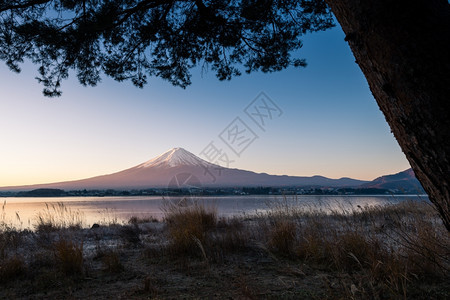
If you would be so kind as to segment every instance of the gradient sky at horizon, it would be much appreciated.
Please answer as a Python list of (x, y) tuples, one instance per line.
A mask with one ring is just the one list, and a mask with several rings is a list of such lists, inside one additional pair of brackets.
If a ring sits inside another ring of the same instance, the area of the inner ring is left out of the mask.
[[(202, 73), (200, 69), (193, 70), (193, 84), (184, 90), (154, 77), (144, 89), (138, 89), (128, 82), (119, 83), (103, 76), (103, 81), (96, 87), (81, 87), (72, 73), (69, 80), (63, 82), (63, 97), (50, 99), (42, 96), (42, 87), (35, 80), (37, 66), (25, 63), (20, 74), (11, 73), (3, 62), (0, 66), (1, 81), (0, 112), (0, 186), (35, 184), (79, 179), (116, 172), (142, 163), (174, 147), (182, 147), (197, 155), (212, 141), (234, 160), (230, 167), (268, 173), (305, 176), (321, 175), (333, 178), (348, 177), (367, 180), (383, 175), (405, 170), (410, 167), (388, 127), (346, 42), (342, 30), (338, 26), (330, 30), (305, 36), (299, 55), (307, 60), (307, 68), (292, 68), (272, 74), (255, 73), (238, 77), (228, 82), (219, 82), (212, 71)], [(235, 117), (240, 117), (260, 136), (238, 157), (217, 137)], [(244, 113), (244, 109), (263, 90), (283, 111), (283, 115), (268, 122), (265, 132), (258, 128)]]

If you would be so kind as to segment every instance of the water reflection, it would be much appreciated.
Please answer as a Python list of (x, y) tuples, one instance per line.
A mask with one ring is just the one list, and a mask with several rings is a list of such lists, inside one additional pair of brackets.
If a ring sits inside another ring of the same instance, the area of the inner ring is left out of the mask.
[[(82, 213), (84, 226), (88, 227), (95, 223), (126, 222), (131, 216), (144, 217), (151, 216), (158, 219), (162, 219), (163, 213), (161, 209), (166, 200), (159, 196), (152, 197), (75, 197), (53, 198), (0, 198), (4, 201), (0, 216), (0, 221), (19, 229), (32, 228), (36, 223), (38, 213), (47, 210), (46, 203), (50, 207), (60, 202), (73, 211), (78, 211)], [(220, 216), (251, 215), (258, 213), (264, 213), (273, 206), (280, 205), (294, 206), (306, 211), (319, 210), (326, 212), (336, 211), (341, 212), (350, 212), (364, 206), (383, 205), (396, 203), (407, 200), (426, 200), (427, 196), (405, 196), (290, 196), (286, 197), (278, 196), (236, 196), (202, 197), (194, 199), (208, 205), (213, 205), (217, 207)], [(178, 201), (183, 198), (170, 197), (170, 201)]]

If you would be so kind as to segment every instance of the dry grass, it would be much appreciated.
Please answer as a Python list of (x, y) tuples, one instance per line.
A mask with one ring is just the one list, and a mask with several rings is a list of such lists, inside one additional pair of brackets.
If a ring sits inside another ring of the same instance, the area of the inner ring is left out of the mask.
[(293, 221), (281, 219), (277, 219), (274, 223), (272, 227), (269, 232), (268, 243), (270, 247), (278, 253), (287, 255), (292, 253), (297, 237), (296, 230), (296, 225)]
[(0, 231), (5, 231), (3, 230), (7, 229), (6, 213), (5, 209), (6, 205), (6, 200), (5, 200), (2, 205), (2, 208), (0, 216)]
[(114, 226), (119, 225), (119, 219), (116, 212), (114, 208), (106, 208), (98, 212), (100, 215), (101, 213), (102, 219), (98, 222), (100, 225), (107, 226)]
[(209, 262), (224, 262), (226, 256), (251, 248), (265, 249), (269, 255), (275, 254), (295, 261), (300, 259), (305, 264), (318, 267), (326, 272), (339, 273), (342, 278), (329, 289), (329, 296), (343, 295), (350, 298), (363, 298), (406, 297), (410, 295), (423, 296), (424, 291), (417, 287), (423, 283), (444, 282), (449, 279), (450, 255), (449, 250), (450, 238), (433, 208), (427, 202), (407, 201), (387, 206), (356, 207), (354, 210), (325, 212), (318, 210), (301, 210), (284, 199), (271, 208), (267, 214), (258, 216), (257, 221), (244, 224), (242, 220), (217, 219), (215, 210), (210, 210), (196, 203), (172, 205), (167, 208), (165, 218), (171, 250), (178, 255), (193, 255), (207, 262), (209, 271)]
[(125, 225), (120, 227), (120, 234), (122, 238), (127, 245), (136, 246), (141, 242), (140, 235), (141, 231), (137, 223), (132, 224), (134, 225)]
[(235, 217), (229, 219), (223, 218), (219, 219), (215, 232), (212, 243), (218, 250), (226, 253), (244, 251), (249, 247), (249, 243), (251, 236), (249, 229), (244, 225), (243, 220)]
[(403, 297), (414, 292), (415, 288), (423, 282), (449, 280), (450, 254), (450, 236), (441, 223), (435, 211), (428, 203), (407, 201), (391, 206), (360, 207), (355, 211), (343, 214), (335, 212), (331, 214), (320, 212), (302, 213), (295, 209), (290, 210), (283, 205), (274, 209), (264, 221), (269, 229), (267, 243), (273, 249), (294, 259), (299, 258), (305, 262), (318, 264), (330, 271), (349, 275), (353, 286), (342, 283), (342, 290), (348, 296), (373, 297), (378, 298), (387, 293), (391, 297)]
[(155, 283), (155, 279), (150, 276), (147, 276), (143, 281), (143, 291), (147, 293), (153, 299), (157, 299), (158, 291), (157, 283), (156, 285)]
[(219, 243), (224, 247), (228, 244), (243, 244), (241, 241), (257, 238), (264, 240), (269, 249), (277, 253), (325, 265), (335, 270), (352, 271), (364, 268), (380, 269), (381, 262), (392, 256), (392, 261), (406, 260), (408, 267), (418, 269), (415, 274), (429, 275), (437, 272), (446, 273), (448, 265), (448, 254), (444, 251), (448, 242), (448, 233), (442, 229), (436, 215), (426, 203), (408, 202), (388, 207), (365, 207), (345, 214), (316, 212), (304, 212), (290, 208), (284, 204), (273, 210), (266, 216), (261, 217), (264, 224), (255, 236), (248, 230), (240, 230), (236, 227), (231, 229), (225, 220), (216, 221), (216, 211), (210, 211), (196, 203), (189, 205), (174, 205), (166, 210), (166, 221), (170, 240), (179, 253), (188, 253), (193, 249), (199, 250), (198, 241), (203, 245), (209, 246), (213, 243)]
[(123, 271), (124, 267), (121, 261), (120, 257), (120, 253), (116, 250), (109, 250), (104, 253), (103, 254), (101, 260), (105, 271), (111, 273), (119, 273)]
[(23, 234), (13, 229), (7, 229), (5, 230), (0, 230), (0, 259), (4, 258), (8, 255), (7, 254), (8, 251), (17, 249), (22, 243), (23, 242), (22, 237)]
[(53, 249), (55, 257), (57, 264), (63, 273), (67, 275), (81, 275), (83, 271), (83, 243), (78, 243), (75, 241), (63, 237), (56, 241), (53, 245)]
[(37, 220), (35, 228), (37, 232), (47, 232), (54, 231), (62, 229), (79, 229), (83, 227), (84, 219), (83, 214), (79, 211), (73, 210), (66, 206), (61, 202), (53, 204), (46, 203), (46, 210), (40, 211), (37, 215)]
[(23, 257), (17, 256), (19, 255), (13, 255), (15, 256), (9, 258), (5, 258), (0, 261), (0, 281), (6, 282), (7, 281), (14, 280), (26, 274), (26, 265)]
[[(93, 273), (99, 289), (110, 282), (136, 279), (138, 297), (201, 298), (210, 295), (202, 293), (202, 289), (237, 298), (281, 297), (290, 298), (309, 297), (339, 299), (393, 299), (408, 298), (431, 299), (448, 298), (450, 294), (450, 236), (432, 207), (427, 202), (407, 201), (388, 206), (358, 207), (351, 211), (342, 212), (302, 211), (283, 198), (278, 204), (272, 206), (267, 214), (251, 218), (217, 218), (217, 208), (186, 200), (175, 204), (167, 202), (163, 209), (165, 224), (151, 223), (151, 231), (136, 217), (129, 225), (72, 230), (81, 225), (70, 211), (60, 206), (56, 210), (64, 210), (63, 221), (47, 215), (36, 229), (40, 234), (3, 227), (0, 231), (0, 285), (13, 286), (20, 279), (33, 292), (63, 290), (63, 296), (69, 295), (68, 289), (79, 289), (86, 274)], [(81, 242), (90, 238), (91, 248), (98, 244), (97, 253)], [(183, 281), (185, 285), (177, 289), (178, 281)], [(193, 294), (183, 294), (185, 289), (191, 289)], [(48, 206), (46, 212), (54, 212), (55, 208)], [(267, 293), (261, 289), (266, 286), (271, 286)], [(45, 243), (39, 243), (42, 236), (46, 236)], [(129, 291), (129, 286), (125, 285), (123, 289)], [(0, 298), (6, 296), (0, 290)], [(198, 282), (191, 281), (194, 275)]]
[(129, 221), (128, 219), (128, 224), (134, 225), (137, 224), (154, 223), (160, 222), (159, 221), (156, 217), (149, 215), (151, 216), (138, 216), (140, 217), (134, 216), (130, 217)]
[(199, 245), (204, 245), (209, 237), (209, 232), (217, 225), (217, 210), (214, 206), (207, 207), (196, 202), (195, 201), (191, 202), (184, 198), (184, 201), (175, 204), (170, 202), (166, 202), (163, 210), (165, 214), (164, 219), (167, 225), (168, 231), (168, 237), (170, 241), (170, 250), (174, 253), (198, 253), (199, 250), (204, 252)]

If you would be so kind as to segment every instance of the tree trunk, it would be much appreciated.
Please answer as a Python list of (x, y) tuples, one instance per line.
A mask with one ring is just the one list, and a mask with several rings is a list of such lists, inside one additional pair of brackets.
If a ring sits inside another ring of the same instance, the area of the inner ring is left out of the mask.
[(372, 93), (385, 117), (395, 137), (410, 163), (416, 175), (440, 214), (446, 228), (450, 232), (450, 70), (450, 6), (447, 0), (326, 0), (346, 34), (346, 38), (356, 59), (367, 80)]

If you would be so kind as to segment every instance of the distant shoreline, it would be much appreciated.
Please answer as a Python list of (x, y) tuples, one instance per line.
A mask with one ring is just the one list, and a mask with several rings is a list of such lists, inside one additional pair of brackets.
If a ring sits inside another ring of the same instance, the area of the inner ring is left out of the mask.
[(145, 197), (150, 196), (173, 197), (203, 197), (226, 196), (265, 196), (269, 195), (278, 196), (375, 196), (413, 196), (428, 197), (428, 195), (419, 192), (405, 191), (404, 192), (373, 188), (284, 188), (262, 187), (260, 188), (227, 188), (205, 189), (155, 189), (133, 190), (116, 190), (110, 189), (88, 190), (75, 190), (67, 191), (59, 189), (37, 189), (29, 191), (22, 191), (0, 192), (0, 198), (51, 198), (74, 197)]

